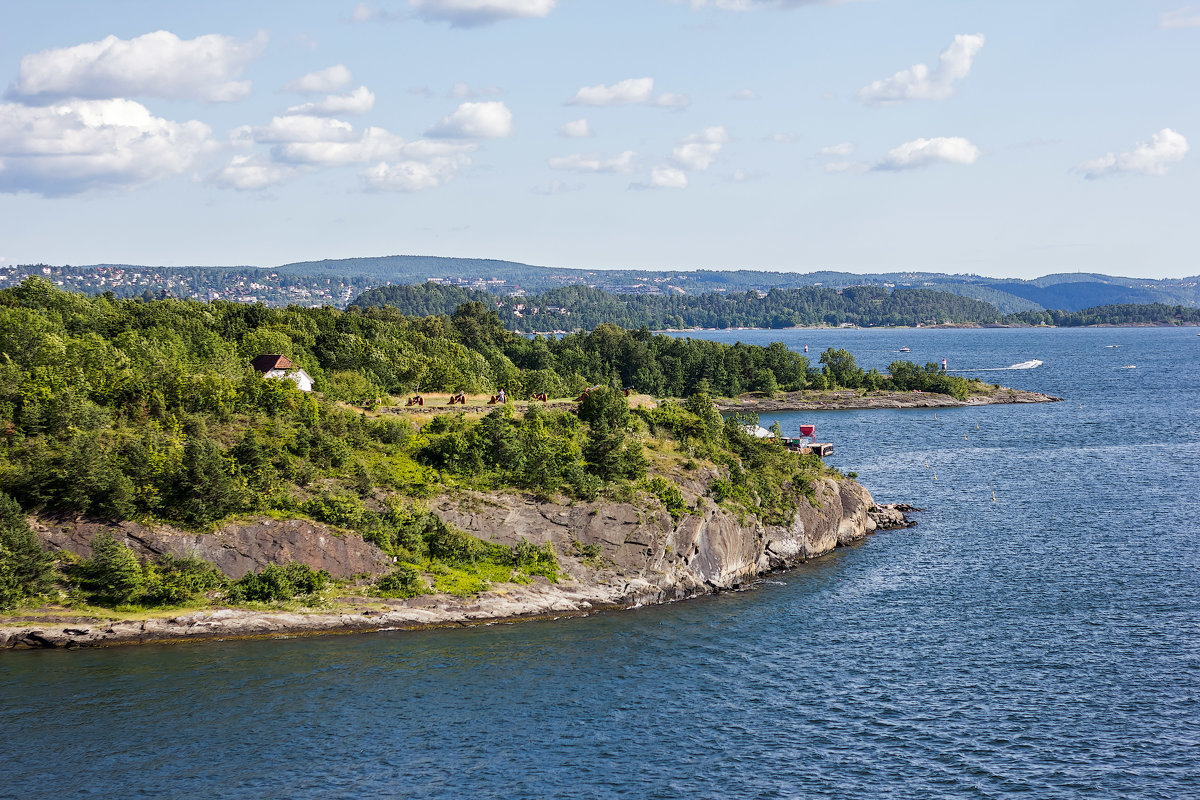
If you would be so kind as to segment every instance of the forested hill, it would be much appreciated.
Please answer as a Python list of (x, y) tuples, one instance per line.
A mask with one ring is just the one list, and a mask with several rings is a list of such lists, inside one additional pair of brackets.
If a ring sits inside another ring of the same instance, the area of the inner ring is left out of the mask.
[(1156, 303), (1145, 304), (1114, 304), (1095, 307), (1073, 312), (1059, 310), (1039, 311), (1030, 311), (1009, 315), (1004, 321), (1036, 325), (1053, 325), (1063, 327), (1106, 325), (1200, 325), (1200, 309)]
[(853, 287), (840, 290), (812, 287), (763, 292), (650, 295), (618, 295), (586, 286), (568, 286), (525, 297), (500, 297), (460, 287), (430, 283), (413, 285), (379, 287), (363, 293), (352, 304), (359, 307), (393, 307), (410, 316), (453, 313), (462, 302), (483, 302), (496, 310), (506, 329), (523, 332), (588, 329), (607, 323), (630, 329), (715, 328), (751, 327), (770, 328), (850, 324), (868, 326), (944, 323), (995, 323), (1001, 318), (997, 309), (986, 303), (954, 294), (926, 289), (888, 289), (881, 287)]

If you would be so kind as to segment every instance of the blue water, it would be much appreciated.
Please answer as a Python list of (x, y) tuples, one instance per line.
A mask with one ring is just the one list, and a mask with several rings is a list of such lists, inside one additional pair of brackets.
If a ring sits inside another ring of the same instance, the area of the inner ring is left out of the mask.
[(826, 346), (847, 347), (867, 366), (886, 367), (904, 344), (918, 363), (947, 357), (952, 368), (1001, 367), (1035, 358), (1045, 361), (1037, 370), (980, 373), (991, 380), (1066, 397), (1059, 404), (931, 410), (779, 414), (785, 431), (807, 420), (837, 446), (836, 465), (856, 472), (880, 501), (907, 501), (927, 508), (917, 528), (881, 534), (742, 593), (593, 618), (448, 631), (79, 651), (0, 653), (0, 797), (789, 798), (1200, 797), (1200, 339), (1193, 330), (1069, 330), (749, 332), (710, 335), (756, 341), (783, 339), (815, 358)]

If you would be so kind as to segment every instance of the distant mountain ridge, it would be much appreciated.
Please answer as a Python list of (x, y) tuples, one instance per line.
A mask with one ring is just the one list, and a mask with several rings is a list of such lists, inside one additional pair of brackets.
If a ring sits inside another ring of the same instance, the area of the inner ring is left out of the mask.
[[(0, 266), (0, 286), (14, 284), (26, 274), (41, 274), (63, 281), (62, 287), (92, 293), (111, 290), (122, 296), (160, 290), (197, 299), (229, 298), (243, 300), (256, 297), (271, 304), (326, 304), (343, 307), (369, 287), (433, 282), (497, 294), (538, 294), (568, 286), (590, 287), (616, 294), (689, 295), (716, 292), (736, 293), (814, 287), (841, 289), (858, 286), (937, 290), (992, 304), (1002, 314), (1055, 309), (1078, 311), (1101, 305), (1158, 303), (1200, 308), (1200, 276), (1177, 279), (1142, 279), (1086, 273), (1056, 273), (1029, 280), (913, 271), (861, 274), (833, 271), (798, 273), (746, 269), (708, 270), (588, 269), (540, 266), (505, 260), (432, 256), (396, 255), (297, 262), (271, 267), (162, 267), (104, 264), (84, 267)], [(123, 273), (115, 286), (113, 280), (89, 280), (89, 273), (99, 274)], [(286, 291), (270, 291), (254, 286), (255, 281), (288, 287)], [(183, 284), (143, 275), (131, 280), (131, 273), (151, 273), (156, 277), (183, 278)]]
[[(815, 286), (838, 289), (859, 286), (935, 289), (990, 303), (1002, 313), (1052, 309), (1075, 311), (1107, 304), (1160, 303), (1200, 308), (1200, 276), (1177, 279), (1142, 279), (1086, 273), (1057, 273), (1030, 280), (924, 272), (897, 272), (864, 274), (830, 271), (799, 273), (750, 270), (698, 270), (588, 269), (539, 266), (500, 260), (397, 255), (380, 257), (301, 262), (276, 266), (277, 271), (303, 275), (350, 275), (375, 278), (385, 283), (406, 284), (436, 279), (455, 285), (538, 294), (566, 285), (585, 285), (619, 294), (648, 294), (761, 291)], [(491, 280), (492, 286), (479, 285), (478, 280)]]

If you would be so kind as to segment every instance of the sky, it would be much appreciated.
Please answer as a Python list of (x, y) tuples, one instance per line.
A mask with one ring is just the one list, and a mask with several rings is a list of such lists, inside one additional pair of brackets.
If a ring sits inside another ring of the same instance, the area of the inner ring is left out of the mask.
[(0, 264), (278, 265), (301, 260), (409, 254), (507, 259), (540, 265), (591, 268), (927, 271), (1023, 278), (1077, 271), (1155, 278), (1200, 275), (1200, 58), (1200, 5), (1170, 0), (414, 0), (162, 3), (138, 0), (0, 2)]

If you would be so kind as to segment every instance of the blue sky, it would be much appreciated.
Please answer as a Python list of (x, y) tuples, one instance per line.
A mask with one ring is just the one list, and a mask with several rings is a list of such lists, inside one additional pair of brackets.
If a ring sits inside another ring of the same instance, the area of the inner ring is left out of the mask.
[(916, 270), (1022, 277), (1065, 270), (1167, 278), (1200, 273), (1197, 156), (1191, 144), (1200, 141), (1200, 5), (1167, 0), (999, 2), (888, 0), (375, 0), (371, 2), (39, 2), (0, 5), (0, 262), (276, 265), (291, 261), (400, 253), (501, 258), (555, 266), (881, 271)]

